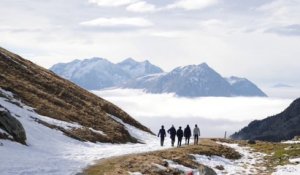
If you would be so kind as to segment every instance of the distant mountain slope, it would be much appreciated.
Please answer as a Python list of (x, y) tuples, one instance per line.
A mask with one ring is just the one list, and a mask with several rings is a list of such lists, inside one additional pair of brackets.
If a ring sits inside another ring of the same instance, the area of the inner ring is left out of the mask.
[(129, 58), (119, 63), (117, 63), (117, 65), (131, 76), (131, 78), (134, 78), (147, 75), (149, 74), (162, 73), (163, 71), (162, 69), (152, 64), (147, 60), (142, 62), (138, 62), (131, 58)]
[(250, 123), (249, 125), (238, 132), (232, 135), (231, 137), (235, 139), (249, 139), (269, 141), (274, 141), (289, 140), (293, 138), (295, 136), (299, 136), (300, 134), (300, 98), (298, 98), (286, 109), (281, 113), (267, 118), (262, 120), (256, 120)]
[(131, 78), (131, 76), (117, 65), (114, 64), (105, 59), (101, 58), (91, 58), (93, 59), (77, 60), (73, 61), (69, 63), (62, 63), (54, 65), (50, 70), (63, 77), (77, 84), (86, 89), (92, 90), (110, 87), (117, 85)]
[(279, 83), (274, 85), (273, 84), (272, 88), (292, 88), (293, 86), (287, 84), (281, 83)]
[(226, 80), (230, 83), (233, 90), (232, 91), (234, 96), (266, 96), (266, 94), (261, 90), (253, 83), (247, 79), (245, 78), (241, 78), (233, 76), (230, 77)]
[(192, 65), (181, 67), (176, 68), (170, 72), (166, 73), (156, 74), (138, 78), (128, 82), (121, 87), (128, 88), (143, 89), (147, 92), (154, 93), (174, 93), (179, 96), (191, 97), (206, 96), (266, 96), (258, 87), (248, 80), (236, 77), (232, 77), (228, 79), (223, 78), (221, 75), (211, 68), (205, 63), (197, 65)]
[[(131, 125), (144, 131), (150, 132), (150, 130), (132, 118), (125, 112), (118, 107), (111, 103), (89, 92), (66, 80), (59, 77), (55, 74), (28, 61), (0, 47), (0, 88), (13, 94), (13, 101), (18, 100), (33, 108), (38, 114), (52, 118), (60, 121), (82, 126), (83, 127), (72, 127), (69, 129), (61, 129), (58, 125), (54, 124), (54, 125), (38, 119), (36, 121), (48, 127), (59, 129), (69, 136), (83, 141), (120, 143), (133, 142), (137, 142), (137, 139), (130, 135), (122, 123), (116, 120), (117, 119)], [(104, 61), (98, 59), (94, 61)]]
[(75, 60), (71, 62), (67, 63), (61, 63), (57, 64), (49, 69), (62, 77), (67, 79), (84, 88), (90, 90), (96, 90), (104, 88), (116, 86), (121, 84), (129, 80), (140, 76), (144, 76), (150, 74), (164, 72), (159, 67), (152, 65), (149, 61), (139, 62), (129, 58), (117, 64), (112, 63), (106, 59), (100, 58), (90, 58), (92, 59), (79, 60)]

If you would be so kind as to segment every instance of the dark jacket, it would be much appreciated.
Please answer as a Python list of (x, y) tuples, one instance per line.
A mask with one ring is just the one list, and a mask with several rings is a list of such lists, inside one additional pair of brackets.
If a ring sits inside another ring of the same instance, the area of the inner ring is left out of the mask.
[(184, 130), (184, 137), (186, 138), (190, 138), (191, 136), (191, 130), (189, 126), (187, 126)]
[(171, 127), (167, 132), (169, 133), (171, 138), (175, 138), (176, 134), (176, 129), (173, 127)]
[(166, 137), (166, 133), (165, 129), (160, 129), (158, 135), (158, 136), (162, 137)]
[(183, 137), (183, 133), (182, 129), (178, 129), (177, 132), (177, 136), (178, 138), (182, 138)]

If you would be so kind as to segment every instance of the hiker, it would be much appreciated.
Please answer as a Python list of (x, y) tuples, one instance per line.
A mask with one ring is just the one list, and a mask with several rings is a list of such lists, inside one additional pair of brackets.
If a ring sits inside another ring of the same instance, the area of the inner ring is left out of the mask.
[(194, 130), (193, 128), (194, 141), (194, 145), (196, 145), (197, 144), (198, 146), (198, 141), (200, 134), (200, 130), (197, 125), (196, 123)]
[(172, 127), (167, 131), (170, 135), (172, 148), (173, 147), (174, 147), (175, 140), (176, 134), (176, 130), (173, 124)]
[(160, 131), (159, 129), (158, 137), (162, 138), (161, 139), (161, 143), (160, 141), (161, 145), (162, 146), (163, 146), (165, 137), (166, 137), (166, 132), (163, 125), (162, 124)]
[(188, 145), (189, 145), (189, 141), (191, 136), (191, 130), (188, 124), (187, 126), (184, 130), (185, 144)]
[(179, 129), (178, 129), (176, 134), (177, 134), (178, 139), (178, 143), (177, 147), (180, 147), (181, 145), (183, 134), (183, 132), (180, 126)]

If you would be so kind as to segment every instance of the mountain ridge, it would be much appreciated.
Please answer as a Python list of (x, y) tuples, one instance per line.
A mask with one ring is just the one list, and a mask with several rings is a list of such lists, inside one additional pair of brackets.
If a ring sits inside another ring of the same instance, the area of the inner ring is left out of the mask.
[(234, 133), (231, 137), (234, 139), (249, 139), (253, 140), (274, 141), (291, 140), (295, 136), (300, 136), (300, 97), (291, 103), (284, 111), (276, 115), (265, 118), (266, 119), (252, 121), (249, 125), (243, 128), (238, 132)]
[(147, 92), (152, 93), (174, 93), (179, 96), (191, 97), (206, 96), (223, 96), (227, 97), (238, 96), (259, 96), (266, 97), (267, 95), (259, 89), (256, 85), (245, 78), (241, 78), (233, 76), (229, 78), (224, 78), (217, 72), (210, 67), (209, 67), (207, 63), (201, 63), (203, 64), (193, 65), (181, 66), (174, 69), (168, 73), (155, 74), (137, 78), (121, 86), (123, 88), (143, 89)]

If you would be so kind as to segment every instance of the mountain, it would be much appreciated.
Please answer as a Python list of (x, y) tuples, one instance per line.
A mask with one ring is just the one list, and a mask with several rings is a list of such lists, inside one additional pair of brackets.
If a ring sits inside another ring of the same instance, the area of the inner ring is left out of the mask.
[[(113, 104), (97, 96), (58, 76), (52, 72), (36, 65), (0, 47), (0, 112), (1, 118), (5, 117), (10, 120), (14, 120), (11, 116), (18, 120), (23, 121), (23, 124), (34, 122), (44, 127), (61, 131), (65, 135), (80, 141), (119, 143), (131, 142), (137, 143), (138, 141), (130, 132), (126, 126), (127, 125), (149, 133), (152, 132), (150, 130), (138, 122), (121, 109)], [(10, 128), (17, 128), (13, 126), (19, 125), (17, 121), (11, 124), (8, 123), (4, 120), (0, 120), (0, 131), (8, 132), (8, 134), (14, 136), (14, 132), (10, 132)], [(108, 62), (102, 59), (91, 59), (93, 60), (83, 61), (81, 67), (84, 63), (95, 62), (97, 66), (99, 62), (104, 63), (108, 66), (112, 66)], [(31, 130), (32, 126), (27, 126), (24, 131)], [(78, 60), (71, 63), (78, 66)], [(45, 135), (42, 137), (51, 137), (51, 135)], [(75, 75), (81, 76), (78, 72)], [(31, 136), (28, 141), (32, 141)], [(34, 133), (40, 131), (36, 130)]]
[(233, 89), (232, 92), (234, 96), (266, 96), (266, 94), (261, 90), (253, 83), (247, 79), (245, 78), (241, 78), (233, 76), (230, 77), (226, 79), (230, 84)]
[(76, 60), (69, 63), (61, 63), (57, 64), (49, 69), (64, 78), (71, 81), (80, 86), (84, 88), (89, 90), (93, 90), (100, 89), (117, 85), (125, 81), (131, 77), (128, 73), (119, 67), (119, 66), (112, 63), (105, 59), (101, 58), (93, 58), (89, 59), (82, 60)]
[(276, 115), (267, 118), (262, 120), (256, 120), (252, 122), (246, 127), (237, 132), (231, 136), (234, 139), (248, 139), (257, 140), (272, 141), (276, 141), (289, 140), (293, 138), (300, 135), (300, 98), (298, 98), (286, 109), (282, 112)]
[(292, 88), (293, 86), (287, 84), (279, 83), (274, 85), (273, 84), (272, 88)]
[(147, 75), (149, 74), (162, 73), (163, 71), (162, 69), (152, 64), (147, 60), (142, 62), (138, 62), (131, 58), (128, 58), (121, 62), (116, 64), (121, 68), (121, 69), (128, 73), (131, 77), (132, 78), (134, 78)]
[(227, 79), (222, 77), (221, 75), (211, 68), (205, 63), (197, 65), (190, 65), (176, 68), (168, 73), (163, 73), (150, 75), (138, 78), (128, 82), (121, 87), (128, 88), (143, 89), (147, 92), (154, 93), (174, 93), (179, 96), (191, 97), (206, 96), (227, 96), (225, 97), (234, 96), (266, 96), (258, 87), (248, 80), (236, 77), (232, 77)]
[(133, 78), (140, 76), (144, 76), (149, 74), (162, 72), (162, 69), (156, 66), (152, 65), (149, 61), (139, 62), (136, 61), (131, 58), (129, 58), (119, 63), (115, 64), (105, 59), (96, 57), (91, 59), (79, 60), (75, 60), (71, 62), (67, 63), (60, 63), (53, 66), (50, 69), (58, 75), (73, 82), (78, 85), (86, 89), (91, 90), (96, 90), (116, 86), (121, 84)]

